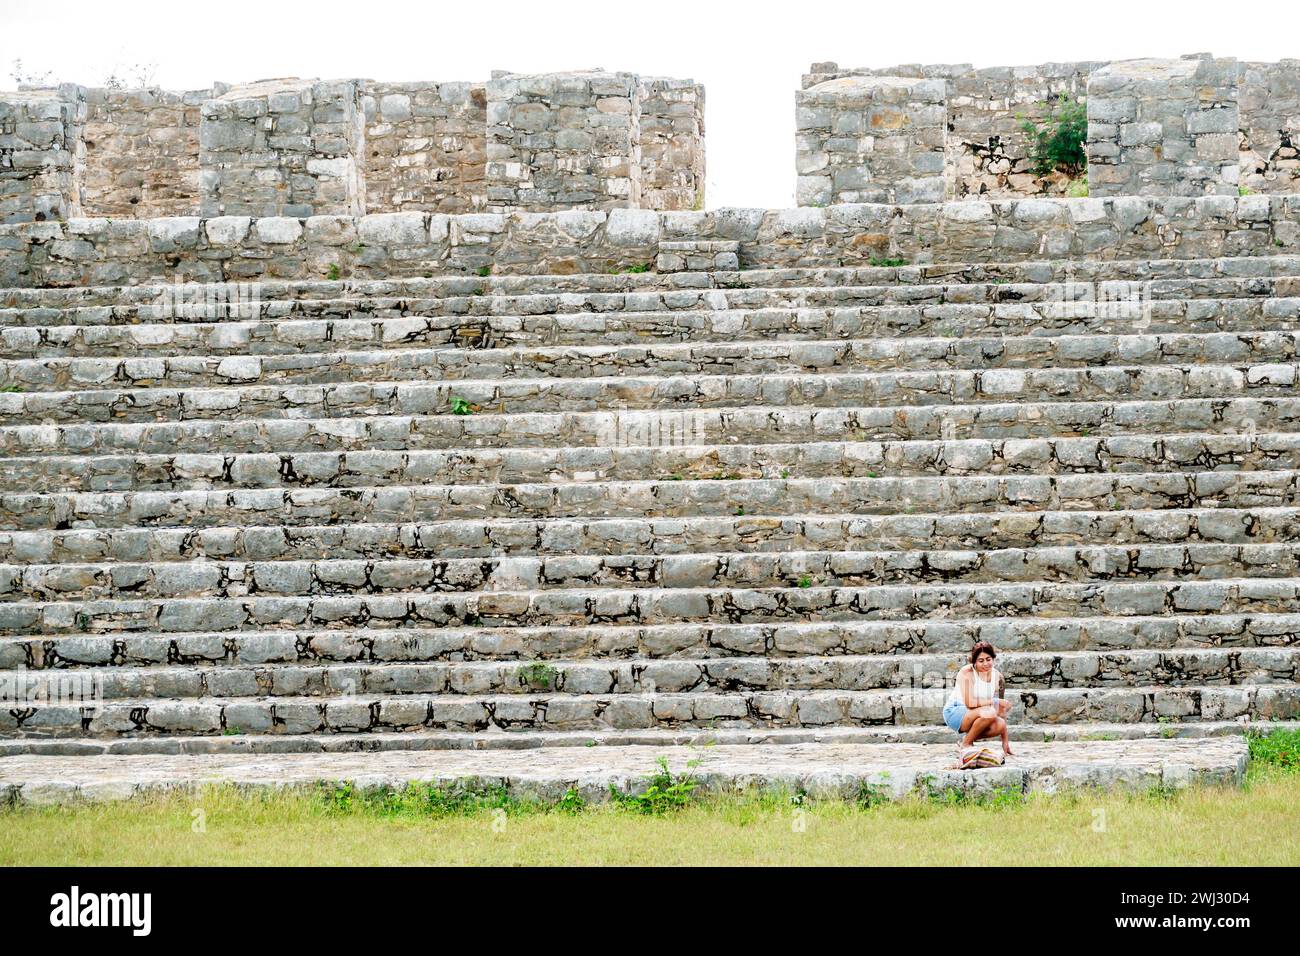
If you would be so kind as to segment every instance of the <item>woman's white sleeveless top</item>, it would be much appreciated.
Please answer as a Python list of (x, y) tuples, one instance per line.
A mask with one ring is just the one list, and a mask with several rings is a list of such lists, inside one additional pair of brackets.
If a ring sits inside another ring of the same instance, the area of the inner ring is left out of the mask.
[[(981, 680), (979, 672), (972, 669), (972, 674), (974, 682), (973, 691), (976, 701), (991, 702), (995, 697), (998, 672), (995, 668), (990, 670), (990, 676), (988, 680)], [(959, 680), (954, 686), (948, 700), (964, 703)]]

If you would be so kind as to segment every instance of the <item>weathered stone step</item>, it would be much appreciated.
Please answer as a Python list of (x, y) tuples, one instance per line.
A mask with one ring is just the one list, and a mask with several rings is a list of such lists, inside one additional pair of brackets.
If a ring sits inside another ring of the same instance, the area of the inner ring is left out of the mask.
[(1266, 332), (1292, 324), (1300, 311), (1300, 297), (1156, 298), (1119, 308), (1085, 308), (1075, 303), (1024, 302), (891, 305), (791, 306), (517, 315), (500, 306), (479, 315), (428, 316), (406, 308), (371, 311), (340, 308), (321, 318), (287, 317), (228, 320), (181, 325), (157, 322), (0, 327), (0, 359), (21, 360), (48, 357), (112, 358), (133, 357), (132, 377), (153, 375), (148, 361), (188, 354), (263, 357), (326, 353), (342, 349), (403, 349), (517, 347), (643, 346), (653, 343), (722, 343), (740, 340), (804, 342), (902, 336), (971, 338), (997, 336), (1060, 338), (1101, 335), (1212, 334)]
[[(1202, 785), (1236, 786), (1244, 782), (1248, 753), (1244, 739), (1230, 736), (1209, 740), (1145, 739), (1021, 744), (1014, 759), (1005, 767), (967, 772), (946, 769), (952, 762), (951, 748), (913, 744), (844, 742), (716, 745), (703, 750), (667, 742), (643, 745), (563, 746), (534, 749), (431, 749), (341, 753), (269, 753), (251, 746), (232, 752), (181, 756), (147, 755), (40, 756), (17, 754), (0, 763), (0, 804), (44, 805), (126, 799), (220, 785), (312, 791), (346, 782), (362, 790), (381, 787), (400, 790), (414, 784), (453, 788), (489, 779), (515, 797), (553, 803), (573, 792), (592, 804), (610, 800), (610, 791), (640, 792), (665, 758), (671, 774), (694, 776), (699, 794), (774, 792), (808, 794), (815, 799), (899, 799), (912, 794), (924, 797), (952, 792), (969, 796), (1107, 789), (1139, 793)], [(387, 735), (400, 742), (414, 735)], [(154, 741), (119, 741), (125, 745)]]
[(677, 588), (595, 588), (429, 594), (425, 592), (310, 596), (250, 596), (229, 600), (197, 598), (0, 602), (0, 635), (67, 635), (101, 633), (278, 630), (374, 627), (448, 627), (650, 625), (713, 622), (744, 624), (882, 620), (905, 621), (928, 617), (1087, 616), (1148, 616), (1166, 613), (1295, 613), (1300, 610), (1300, 578), (1247, 578), (1173, 581), (966, 583), (880, 586), (735, 589)]
[[(960, 654), (940, 655), (908, 655), (769, 658), (754, 657), (677, 660), (640, 659), (592, 661), (326, 664), (118, 667), (111, 668), (0, 671), (0, 684), (10, 702), (65, 701), (75, 692), (78, 698), (120, 702), (143, 698), (325, 697), (331, 700), (359, 695), (496, 695), (549, 693), (579, 695), (797, 690), (930, 690), (952, 686), (965, 658)], [(1106, 688), (1148, 686), (1293, 684), (1300, 673), (1300, 649), (1245, 649), (1118, 651), (1041, 654), (1002, 652), (997, 663), (1010, 691), (1033, 691), (1051, 688)]]
[(97, 422), (39, 425), (0, 425), (0, 455), (212, 454), (285, 453), (300, 451), (346, 451), (554, 447), (644, 447), (680, 444), (766, 444), (821, 440), (839, 442), (1041, 438), (1203, 434), (1234, 435), (1300, 431), (1300, 398), (1231, 398), (1160, 401), (1018, 401), (978, 404), (840, 408), (826, 407), (759, 407), (505, 414), (363, 416), (326, 418), (276, 418), (139, 423)]
[(68, 455), (15, 456), (0, 460), (0, 487), (7, 492), (188, 490), (317, 487), (375, 487), (424, 483), (461, 485), (648, 480), (723, 480), (781, 478), (1112, 473), (1161, 471), (1272, 470), (1300, 468), (1300, 433), (1264, 433), (1234, 435), (1206, 433), (1017, 439), (970, 439), (947, 441), (851, 442), (818, 441), (752, 444), (526, 448), (491, 448), (263, 453)]
[(832, 545), (850, 552), (879, 548), (928, 551), (1072, 546), (1094, 542), (1115, 546), (1164, 545), (1177, 542), (1267, 544), (1300, 540), (1300, 508), (1210, 508), (1124, 511), (1020, 511), (1009, 513), (870, 515), (747, 515), (742, 517), (626, 518), (575, 520), (483, 519), (410, 523), (230, 527), (121, 528), (0, 532), (0, 564), (59, 564), (83, 562), (188, 562), (202, 559), (237, 561), (412, 558), (437, 559), (567, 555), (677, 554), (729, 550), (738, 553), (812, 551)]
[[(722, 289), (940, 285), (1031, 284), (1125, 280), (1238, 279), (1282, 278), (1300, 275), (1300, 257), (1280, 254), (1234, 257), (1116, 260), (1097, 259), (925, 264), (882, 267), (798, 267), (749, 269), (738, 272), (619, 273), (613, 274), (588, 273), (474, 277), (459, 275), (402, 278), (327, 280), (257, 280), (259, 301), (334, 299), (341, 297), (423, 299), (467, 297), (477, 294), (506, 295), (613, 294)], [(197, 303), (225, 301), (198, 294), (204, 283), (193, 283), (181, 290), (189, 294), (181, 300), (175, 283), (158, 282), (127, 286), (21, 287), (0, 289), (0, 304), (9, 309), (143, 305), (153, 306), (162, 301)]]
[[(697, 754), (713, 752), (719, 746), (763, 748), (794, 745), (885, 744), (943, 745), (937, 749), (951, 762), (954, 734), (943, 724), (826, 727), (681, 729), (669, 728), (515, 731), (508, 734), (417, 730), (402, 733), (298, 734), (230, 734), (218, 736), (161, 735), (134, 737), (0, 737), (0, 757), (27, 755), (54, 757), (111, 755), (302, 754), (384, 754), (399, 751), (522, 751), (558, 748), (579, 748), (588, 751), (611, 747), (669, 747), (690, 745)], [(1174, 740), (1207, 742), (1223, 738), (1240, 738), (1248, 732), (1299, 728), (1300, 722), (1270, 720), (1265, 722), (1200, 720), (1196, 722), (1012, 724), (1007, 728), (1011, 740), (1046, 744), (1132, 741), (1161, 744)]]
[(164, 387), (217, 388), (243, 384), (314, 385), (361, 381), (449, 381), (518, 378), (604, 378), (621, 375), (661, 376), (819, 373), (826, 370), (857, 372), (1061, 368), (1075, 367), (1245, 364), (1254, 367), (1296, 361), (1300, 332), (1267, 332), (1109, 336), (1043, 336), (958, 339), (912, 338), (812, 342), (746, 341), (638, 346), (570, 346), (526, 348), (335, 351), (289, 355), (182, 356), (153, 359), (125, 358), (50, 358), (0, 361), (0, 387), (22, 392)]
[(1244, 615), (1203, 613), (1150, 616), (1033, 619), (1024, 617), (957, 619), (815, 621), (806, 623), (736, 624), (714, 622), (649, 626), (606, 624), (596, 626), (391, 628), (230, 632), (78, 634), (0, 638), (0, 667), (13, 670), (158, 665), (433, 662), (482, 661), (544, 662), (555, 659), (692, 659), (746, 656), (781, 658), (804, 656), (941, 654), (962, 655), (978, 640), (993, 640), (1002, 652), (1054, 653), (1192, 649), (1289, 648), (1300, 646), (1300, 615), (1263, 613)]
[(36, 325), (139, 323), (185, 324), (243, 318), (337, 316), (352, 311), (399, 314), (416, 312), (430, 316), (507, 314), (526, 315), (741, 308), (888, 305), (907, 303), (1090, 302), (1112, 303), (1135, 290), (1159, 299), (1297, 295), (1300, 260), (1262, 260), (1251, 275), (1196, 275), (1194, 270), (1176, 270), (1157, 276), (1124, 266), (1083, 278), (1071, 263), (1057, 263), (1001, 276), (935, 276), (936, 281), (898, 282), (883, 276), (817, 270), (790, 277), (793, 281), (772, 281), (776, 273), (753, 270), (742, 274), (708, 273), (674, 279), (670, 287), (600, 287), (591, 275), (540, 277), (528, 287), (507, 287), (491, 279), (459, 279), (456, 286), (325, 283), (296, 288), (277, 281), (213, 286), (200, 283), (85, 289), (0, 289), (0, 328)]
[(1300, 363), (1286, 362), (1254, 365), (1184, 365), (841, 373), (669, 376), (611, 376), (582, 379), (478, 379), (449, 382), (357, 382), (316, 385), (249, 385), (195, 389), (141, 388), (0, 393), (0, 423), (167, 422), (180, 420), (271, 417), (344, 418), (367, 416), (454, 414), (458, 398), (478, 413), (641, 410), (752, 407), (835, 407), (922, 406), (1071, 400), (1099, 402), (1120, 394), (1137, 401), (1283, 397), (1294, 394)]
[(169, 598), (237, 599), (247, 596), (304, 596), (401, 593), (416, 590), (439, 594), (585, 588), (670, 589), (855, 587), (935, 582), (1161, 581), (1300, 577), (1300, 543), (1253, 544), (1179, 543), (1130, 545), (1094, 544), (984, 550), (874, 550), (866, 551), (700, 552), (669, 554), (568, 555), (421, 559), (218, 561), (84, 563), (0, 565), (0, 602)]
[(1277, 470), (1156, 473), (787, 479), (687, 480), (491, 485), (425, 485), (366, 488), (336, 488), (0, 494), (0, 531), (143, 527), (191, 528), (343, 525), (357, 523), (419, 523), (450, 520), (752, 517), (791, 515), (921, 515), (943, 513), (1158, 510), (1212, 508), (1291, 508), (1300, 506), (1300, 471)]
[[(566, 694), (357, 694), (342, 698), (282, 697), (235, 697), (182, 700), (142, 698), (126, 702), (36, 704), (0, 714), (0, 731), (10, 736), (213, 735), (232, 733), (302, 734), (452, 730), (475, 731), (637, 729), (655, 727), (804, 727), (939, 724), (947, 692), (939, 688), (930, 690), (798, 690), (574, 695)], [(1085, 722), (1148, 723), (1207, 720), (1300, 718), (1300, 684), (1007, 689), (1013, 705), (1007, 722), (1052, 724)]]
[(1261, 365), (1295, 361), (1300, 354), (1300, 331), (1234, 333), (1029, 337), (851, 339), (838, 341), (746, 341), (624, 346), (550, 346), (530, 348), (461, 349), (457, 348), (322, 352), (287, 355), (195, 355), (152, 359), (56, 357), (0, 361), (0, 387), (22, 392), (155, 387), (217, 388), (237, 384), (324, 384), (359, 381), (448, 381), (509, 378), (597, 378), (628, 374), (661, 376), (813, 373), (822, 371), (973, 370), (1015, 368), (1221, 364)]

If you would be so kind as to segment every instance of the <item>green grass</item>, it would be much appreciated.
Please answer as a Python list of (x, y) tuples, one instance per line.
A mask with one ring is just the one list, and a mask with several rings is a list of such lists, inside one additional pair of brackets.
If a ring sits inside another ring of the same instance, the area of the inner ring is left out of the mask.
[(1294, 808), (1300, 801), (1300, 730), (1250, 737), (1252, 761), (1244, 788), (1202, 787), (1135, 794), (1078, 793), (1052, 796), (1005, 791), (974, 800), (946, 793), (922, 794), (891, 803), (881, 788), (864, 786), (853, 800), (816, 801), (801, 793), (699, 798), (692, 771), (673, 776), (662, 764), (641, 793), (615, 792), (608, 803), (592, 806), (572, 789), (550, 806), (521, 801), (498, 786), (466, 791), (418, 784), (390, 791), (358, 791), (349, 785), (280, 792), (219, 787), (113, 803), (51, 808), (23, 807), (0, 811), (0, 865), (585, 864), (826, 864), (986, 866), (993, 845), (999, 859), (1026, 865), (1300, 865), (1300, 843), (1294, 840)]
[(241, 792), (228, 788), (72, 808), (20, 808), (0, 813), (0, 865), (585, 864), (760, 864), (987, 865), (989, 846), (1018, 865), (1300, 865), (1300, 847), (1294, 839), (1294, 807), (1300, 799), (1300, 774), (1255, 771), (1243, 790), (1205, 788), (1169, 795), (1028, 796), (981, 803), (919, 798), (890, 803), (871, 790), (855, 800), (821, 803), (798, 798), (679, 800), (673, 793), (656, 798), (677, 808), (666, 812), (613, 803), (590, 807), (571, 791), (559, 805), (543, 808), (515, 802), (497, 790), (470, 797), (417, 790), (374, 799), (292, 792)]

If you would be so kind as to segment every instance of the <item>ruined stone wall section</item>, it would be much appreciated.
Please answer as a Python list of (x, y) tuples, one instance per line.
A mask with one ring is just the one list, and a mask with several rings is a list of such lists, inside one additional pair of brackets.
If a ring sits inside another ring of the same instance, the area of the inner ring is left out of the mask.
[(487, 83), (487, 205), (490, 211), (637, 208), (641, 206), (640, 80), (631, 73), (589, 72), (500, 76)]
[(177, 92), (156, 89), (118, 90), (98, 88), (87, 90), (88, 115), (84, 130), (86, 159), (82, 198), (85, 215), (136, 218), (194, 214), (199, 208), (199, 129), (202, 104), (214, 95), (211, 89)]
[(1237, 61), (1204, 57), (1188, 57), (1180, 59), (1146, 59), (1112, 63), (1092, 73), (1088, 86), (1088, 130), (1089, 194), (1093, 196), (1145, 195), (1193, 196), (1211, 194), (1236, 195), (1239, 188), (1239, 114), (1237, 98)]
[[(1201, 55), (1159, 62), (1187, 66), (1204, 61), (1217, 64), (1219, 72), (1202, 91), (1214, 101), (1209, 107), (1188, 105), (1185, 90), (1172, 92), (1166, 85), (1160, 95), (1182, 99), (1183, 107), (1167, 106), (1161, 118), (1141, 121), (1160, 124), (1160, 144), (1138, 143), (1139, 128), (1127, 131), (1128, 145), (1120, 145), (1118, 125), (1129, 121), (1112, 119), (1116, 109), (1123, 118), (1127, 106), (1099, 101), (1091, 118), (1098, 126), (1093, 152), (1097, 167), (1112, 166), (1125, 149), (1134, 162), (1142, 149), (1152, 148), (1163, 156), (1166, 151), (1164, 125), (1169, 122), (1168, 152), (1192, 159), (1166, 164), (1158, 174), (1138, 174), (1135, 167), (1098, 169), (1090, 179), (1091, 195), (1120, 195), (1143, 184), (1128, 182), (1129, 174), (1157, 176), (1146, 188), (1155, 195), (1165, 188), (1158, 181), (1167, 172), (1186, 192), (1199, 194), (1210, 187), (1206, 176), (1187, 169), (1175, 176), (1174, 166), (1218, 166), (1212, 193), (1230, 194), (1236, 190), (1227, 140), (1226, 115), (1196, 117), (1195, 124), (1211, 123), (1217, 129), (1188, 134), (1186, 113), (1229, 108), (1235, 86), (1240, 140), (1237, 161), (1239, 185), (1252, 193), (1300, 192), (1300, 60), (1285, 60), (1275, 63), (1237, 63)], [(1059, 172), (1037, 177), (1030, 162), (1031, 142), (1021, 127), (1024, 121), (1042, 122), (1062, 95), (1086, 100), (1091, 75), (1113, 65), (1105, 61), (1074, 62), (976, 69), (969, 64), (905, 64), (881, 68), (846, 68), (832, 62), (814, 63), (801, 82), (803, 91), (843, 77), (906, 77), (946, 81), (947, 117), (945, 193), (948, 198), (1001, 198), (1060, 195), (1070, 187), (1069, 176)]]
[(955, 74), (949, 81), (947, 155), (951, 174), (948, 184), (948, 197), (1008, 198), (1013, 196), (1060, 195), (1067, 189), (1071, 177), (1060, 171), (1038, 176), (1031, 158), (1032, 140), (1022, 127), (1025, 122), (1042, 123), (1063, 99), (1083, 100), (1092, 63), (1065, 63), (1026, 67), (995, 68)]
[(1241, 185), (1255, 193), (1283, 193), (1300, 191), (1300, 60), (1291, 59), (1273, 63), (1246, 62), (1239, 65), (1238, 103), (1241, 129), (1240, 155)]
[(84, 173), (85, 151), (83, 130), (87, 114), (85, 88), (66, 83), (56, 89), (30, 90), (0, 93), (0, 223), (37, 222), (73, 218), (82, 215), (81, 187)]
[(420, 211), (456, 213), (477, 211), (486, 208), (486, 91), (484, 85), (465, 82), (422, 82), (386, 83), (367, 81), (364, 109), (366, 123), (364, 167), (367, 205), (370, 210), (389, 212)]
[(452, 215), (421, 213), (295, 218), (199, 217), (140, 220), (81, 219), (0, 226), (0, 287), (64, 287), (171, 282), (179, 274), (192, 281), (299, 279), (319, 281), (333, 274), (350, 280), (461, 274), (472, 281), (486, 269), (497, 275), (603, 273), (656, 261), (660, 253), (734, 253), (743, 269), (862, 266), (883, 258), (901, 258), (921, 269), (927, 263), (999, 263), (1052, 260), (1157, 260), (1300, 255), (1300, 196), (1237, 196), (976, 200), (910, 205), (863, 204), (780, 210), (730, 208), (698, 212), (631, 210)]
[(361, 81), (279, 80), (237, 86), (203, 104), (200, 128), (200, 211), (202, 215), (305, 216), (316, 214), (362, 215), (367, 210), (361, 166), (364, 160), (365, 129)]
[(944, 198), (946, 126), (946, 85), (944, 80), (885, 76), (850, 76), (826, 81), (796, 93), (796, 203), (801, 206), (819, 206), (839, 203), (880, 202), (898, 203), (937, 202)]
[(664, 211), (702, 209), (705, 201), (705, 94), (703, 86), (692, 81), (667, 78), (641, 78), (640, 86), (641, 207)]

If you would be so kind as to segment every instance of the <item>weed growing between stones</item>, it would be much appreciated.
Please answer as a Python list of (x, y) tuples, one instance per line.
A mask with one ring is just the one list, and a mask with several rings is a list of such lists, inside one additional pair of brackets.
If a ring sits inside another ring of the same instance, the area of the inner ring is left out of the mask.
[(886, 258), (872, 257), (869, 264), (874, 267), (900, 267), (908, 265), (910, 261), (905, 258)]
[(1287, 773), (1300, 772), (1300, 728), (1292, 729), (1279, 728), (1267, 733), (1253, 731), (1247, 734), (1247, 741), (1252, 764), (1257, 762), (1266, 768), (1271, 768)]
[(453, 396), (450, 403), (450, 409), (452, 414), (457, 415), (468, 415), (472, 414), (477, 410), (475, 406), (467, 400), (458, 396)]
[(646, 790), (638, 793), (623, 792), (611, 783), (610, 796), (612, 802), (623, 809), (646, 815), (661, 815), (682, 809), (691, 803), (698, 783), (690, 772), (700, 763), (697, 757), (687, 761), (687, 773), (676, 775), (671, 772), (666, 756), (657, 759), (659, 770), (648, 777)]
[(569, 791), (559, 803), (549, 805), (536, 801), (523, 800), (510, 794), (504, 785), (475, 786), (471, 783), (448, 788), (429, 783), (411, 782), (401, 788), (388, 787), (359, 789), (350, 780), (331, 784), (322, 784), (317, 795), (327, 812), (335, 815), (364, 814), (388, 817), (430, 817), (463, 816), (502, 810), (509, 815), (558, 809), (572, 807)]
[(555, 688), (558, 675), (557, 668), (545, 662), (531, 662), (520, 667), (516, 672), (516, 676), (521, 686), (544, 690), (550, 690)]
[(331, 281), (338, 281), (341, 276), (339, 266), (335, 263), (331, 263), (327, 270), (325, 278)]

